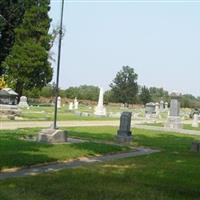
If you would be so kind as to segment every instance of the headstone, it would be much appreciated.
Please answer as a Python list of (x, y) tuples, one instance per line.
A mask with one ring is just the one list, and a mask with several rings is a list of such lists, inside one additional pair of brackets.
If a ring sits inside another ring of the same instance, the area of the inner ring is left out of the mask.
[(199, 127), (199, 123), (198, 118), (199, 118), (198, 114), (194, 114), (193, 118), (192, 127), (198, 128)]
[(166, 123), (165, 126), (167, 128), (181, 129), (182, 127), (182, 125), (180, 115), (180, 104), (181, 94), (176, 92), (173, 92), (171, 95), (170, 109), (168, 118)]
[(157, 102), (156, 101), (155, 108), (156, 116), (158, 117), (160, 113), (160, 104)]
[(200, 151), (200, 142), (196, 141), (192, 142), (192, 144), (191, 151), (194, 152), (199, 153)]
[(29, 106), (27, 102), (27, 97), (25, 96), (21, 96), (20, 99), (20, 103), (19, 101), (18, 107), (23, 108), (28, 108)]
[(152, 103), (147, 103), (145, 106), (145, 113), (148, 114), (155, 114), (156, 113), (155, 104), (151, 102)]
[(119, 129), (117, 133), (117, 141), (120, 143), (127, 143), (132, 141), (132, 134), (130, 128), (131, 130), (131, 121), (132, 113), (130, 112), (124, 112), (121, 114), (120, 121), (120, 125)]
[(77, 98), (75, 98), (74, 101), (74, 109), (77, 110), (78, 110), (79, 105), (79, 101), (78, 103)]
[(67, 137), (64, 131), (51, 128), (47, 129), (43, 129), (38, 135), (37, 140), (38, 142), (47, 143), (53, 144), (54, 143), (63, 143), (67, 142)]
[(61, 107), (61, 98), (62, 97), (58, 96), (57, 103), (57, 108), (60, 109)]
[(162, 99), (160, 102), (160, 111), (163, 112), (164, 108), (164, 101)]
[(70, 102), (69, 105), (69, 110), (72, 111), (74, 107), (73, 102)]
[(99, 116), (106, 116), (106, 109), (103, 104), (104, 93), (103, 88), (100, 88), (100, 91), (98, 103), (97, 107), (95, 109), (94, 115)]
[(165, 102), (165, 108), (164, 108), (167, 112), (168, 108), (168, 102)]
[(145, 118), (148, 120), (152, 118), (154, 116), (155, 116), (156, 113), (155, 104), (151, 102), (152, 103), (147, 103), (145, 106)]

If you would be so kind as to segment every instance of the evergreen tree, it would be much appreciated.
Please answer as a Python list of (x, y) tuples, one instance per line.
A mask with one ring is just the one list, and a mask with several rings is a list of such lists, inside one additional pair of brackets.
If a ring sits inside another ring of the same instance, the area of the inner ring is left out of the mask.
[(15, 40), (15, 36), (14, 29), (21, 23), (23, 15), (24, 15), (25, 7), (24, 0), (0, 0), (0, 76), (6, 72), (2, 66), (2, 63), (6, 58), (8, 56), (13, 45)]
[(134, 69), (128, 66), (123, 66), (121, 71), (117, 73), (116, 77), (110, 85), (113, 96), (115, 100), (115, 102), (125, 103), (130, 104), (135, 102), (138, 91), (138, 87), (137, 80), (138, 76), (134, 71)]
[(141, 89), (141, 92), (139, 96), (141, 102), (145, 105), (147, 103), (151, 102), (152, 100), (149, 89), (145, 86), (144, 85)]
[(15, 43), (10, 54), (6, 59), (3, 65), (6, 69), (7, 80), (10, 85), (14, 87), (17, 92), (21, 95), (23, 94), (23, 90), (29, 90), (44, 87), (47, 83), (51, 81), (53, 72), (48, 60), (49, 56), (49, 52), (51, 45), (51, 41), (52, 37), (49, 33), (50, 23), (51, 21), (48, 15), (50, 0), (36, 0), (34, 1), (27, 1), (26, 8), (23, 20), (19, 27), (15, 28)]

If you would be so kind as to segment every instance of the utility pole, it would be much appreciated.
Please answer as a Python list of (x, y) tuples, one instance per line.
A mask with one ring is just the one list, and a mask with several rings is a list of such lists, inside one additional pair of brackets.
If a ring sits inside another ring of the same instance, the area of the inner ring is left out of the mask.
[(55, 102), (54, 119), (54, 129), (57, 129), (57, 113), (58, 111), (57, 104), (59, 93), (59, 81), (60, 67), (61, 51), (61, 47), (63, 32), (63, 22), (64, 6), (64, 0), (62, 0), (61, 13), (60, 23), (59, 32), (59, 39), (58, 52), (57, 69), (56, 87), (55, 90)]

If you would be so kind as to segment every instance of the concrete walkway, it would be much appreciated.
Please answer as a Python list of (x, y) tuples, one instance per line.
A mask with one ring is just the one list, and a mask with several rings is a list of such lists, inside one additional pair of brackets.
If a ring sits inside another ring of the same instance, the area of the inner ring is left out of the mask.
[(133, 127), (140, 129), (151, 130), (159, 131), (164, 132), (172, 132), (184, 134), (191, 135), (200, 135), (200, 131), (193, 130), (181, 129), (176, 129), (161, 127), (156, 126), (142, 125), (134, 125)]
[(101, 156), (88, 158), (83, 158), (72, 161), (66, 162), (59, 162), (51, 163), (47, 165), (34, 166), (29, 168), (14, 170), (10, 170), (6, 172), (1, 172), (0, 175), (0, 180), (4, 180), (10, 178), (20, 177), (31, 176), (40, 174), (44, 173), (53, 172), (65, 169), (71, 168), (75, 168), (95, 163), (99, 163), (116, 160), (119, 159), (133, 157), (144, 155), (153, 154), (151, 153), (161, 152), (158, 150), (154, 150), (146, 148), (138, 148), (130, 152), (123, 153), (119, 153)]
[[(49, 127), (54, 123), (51, 121), (1, 121), (0, 124), (0, 130), (9, 130), (21, 128), (35, 128), (33, 127), (45, 128)], [(82, 126), (80, 127), (89, 126), (119, 126), (119, 120), (114, 120), (106, 121), (100, 120), (98, 121), (58, 121), (58, 127), (75, 127)]]
[[(0, 124), (0, 130), (12, 130), (20, 128), (43, 128), (47, 128), (51, 126), (53, 122), (51, 121), (1, 121)], [(101, 120), (97, 121), (59, 121), (58, 123), (58, 127), (79, 127), (98, 126), (108, 126), (119, 127), (120, 120), (100, 121)], [(200, 131), (193, 130), (179, 129), (173, 129), (155, 126), (143, 125), (139, 125), (143, 122), (133, 120), (132, 123), (132, 127), (133, 127), (141, 129), (152, 130), (166, 132), (173, 132), (191, 135), (200, 135)]]

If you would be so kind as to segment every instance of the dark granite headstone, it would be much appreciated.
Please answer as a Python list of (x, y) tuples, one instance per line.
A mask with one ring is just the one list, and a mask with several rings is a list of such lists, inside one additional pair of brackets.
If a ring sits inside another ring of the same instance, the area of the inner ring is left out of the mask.
[(192, 141), (192, 146), (191, 150), (192, 152), (196, 152), (200, 153), (200, 142), (194, 141), (193, 143)]
[(124, 112), (121, 114), (120, 121), (120, 127), (117, 133), (117, 141), (121, 143), (131, 142), (132, 138), (132, 134), (130, 130), (131, 128), (131, 121), (132, 113), (130, 112)]

